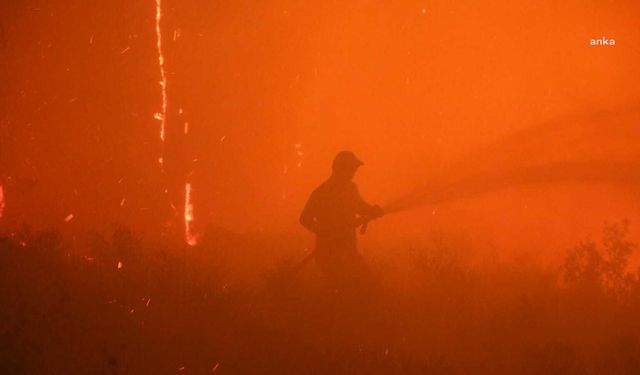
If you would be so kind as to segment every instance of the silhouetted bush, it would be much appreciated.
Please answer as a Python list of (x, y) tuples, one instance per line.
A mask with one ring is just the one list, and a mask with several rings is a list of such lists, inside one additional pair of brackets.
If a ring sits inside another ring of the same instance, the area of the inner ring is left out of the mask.
[[(380, 266), (387, 272), (397, 272), (410, 283), (372, 288), (371, 298), (348, 298), (328, 288), (312, 262), (300, 269), (298, 242), (264, 236), (247, 236), (220, 231), (203, 238), (202, 244), (194, 249), (181, 244), (146, 244), (127, 228), (118, 226), (107, 236), (95, 233), (67, 244), (57, 231), (32, 232), (27, 228), (0, 241), (0, 300), (0, 366), (3, 374), (49, 374), (210, 373), (214, 367), (218, 373), (341, 374), (640, 374), (639, 274), (628, 269), (636, 246), (628, 240), (629, 222), (604, 226), (602, 244), (587, 240), (569, 250), (559, 273), (525, 262), (472, 263), (464, 254), (466, 250), (451, 245), (444, 237), (411, 252), (411, 269)], [(248, 279), (243, 263), (257, 271)]]
[(564, 264), (564, 280), (569, 286), (594, 293), (609, 293), (623, 300), (628, 300), (634, 289), (638, 287), (638, 273), (633, 273), (629, 271), (630, 258), (637, 247), (626, 238), (629, 230), (629, 221), (624, 221), (620, 224), (606, 225), (603, 231), (602, 249), (598, 247), (596, 243), (590, 240), (583, 242), (568, 252)]

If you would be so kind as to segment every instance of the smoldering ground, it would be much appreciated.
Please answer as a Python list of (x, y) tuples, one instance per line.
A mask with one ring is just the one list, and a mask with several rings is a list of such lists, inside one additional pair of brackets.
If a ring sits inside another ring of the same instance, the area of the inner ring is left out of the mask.
[[(2, 242), (2, 348), (0, 361), (6, 374), (65, 373), (281, 373), (364, 373), (509, 374), (518, 373), (581, 374), (634, 373), (640, 369), (637, 315), (639, 311), (640, 283), (637, 272), (628, 266), (637, 246), (627, 239), (629, 222), (607, 224), (601, 235), (566, 249), (562, 264), (546, 267), (522, 259), (476, 262), (466, 256), (475, 245), (454, 233), (434, 233), (429, 243), (412, 249), (386, 249), (410, 260), (410, 267), (399, 267), (380, 257), (369, 256), (370, 266), (379, 281), (364, 296), (344, 296), (328, 287), (312, 263), (292, 277), (291, 270), (299, 259), (295, 240), (265, 236), (240, 235), (219, 230), (196, 247), (141, 242), (127, 228), (117, 228), (108, 236), (93, 234), (73, 243), (63, 241), (56, 231), (30, 232), (26, 229)], [(245, 269), (236, 266), (247, 261), (262, 271), (249, 278)], [(275, 264), (264, 252), (276, 250), (282, 255)]]

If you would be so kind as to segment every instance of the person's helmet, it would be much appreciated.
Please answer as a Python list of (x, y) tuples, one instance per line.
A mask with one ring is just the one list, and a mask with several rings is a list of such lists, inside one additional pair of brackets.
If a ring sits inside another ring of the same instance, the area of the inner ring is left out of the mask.
[(364, 164), (362, 161), (357, 158), (353, 152), (345, 150), (338, 153), (334, 158), (332, 166), (333, 170), (348, 170), (355, 169)]

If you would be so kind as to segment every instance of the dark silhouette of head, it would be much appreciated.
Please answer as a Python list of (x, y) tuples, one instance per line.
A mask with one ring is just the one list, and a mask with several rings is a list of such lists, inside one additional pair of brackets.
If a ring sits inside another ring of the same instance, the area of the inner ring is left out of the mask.
[(357, 170), (360, 166), (364, 164), (362, 161), (357, 158), (353, 152), (344, 150), (338, 153), (333, 161), (332, 168), (332, 177), (340, 180), (349, 181), (353, 179)]

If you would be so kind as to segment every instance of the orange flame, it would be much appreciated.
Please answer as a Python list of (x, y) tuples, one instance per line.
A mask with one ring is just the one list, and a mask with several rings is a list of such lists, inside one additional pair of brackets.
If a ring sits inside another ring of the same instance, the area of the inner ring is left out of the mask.
[(191, 184), (187, 182), (185, 185), (185, 195), (184, 210), (185, 232), (185, 240), (188, 245), (193, 246), (197, 245), (197, 240), (196, 236), (192, 232), (191, 224), (194, 219), (193, 214), (193, 206), (191, 200), (191, 193), (192, 189)]
[[(167, 94), (166, 89), (167, 85), (167, 81), (164, 63), (165, 63), (165, 60), (162, 47), (162, 34), (160, 25), (162, 16), (161, 5), (161, 0), (156, 0), (156, 22), (155, 26), (156, 34), (156, 41), (160, 74), (161, 78), (160, 82), (162, 97), (162, 103), (161, 112), (155, 114), (154, 118), (160, 121), (160, 139), (164, 144), (165, 136), (165, 131), (167, 107)], [(161, 165), (162, 161), (160, 161)]]
[(3, 187), (4, 186), (0, 185), (0, 218), (4, 217), (3, 216), (5, 205), (4, 194)]

